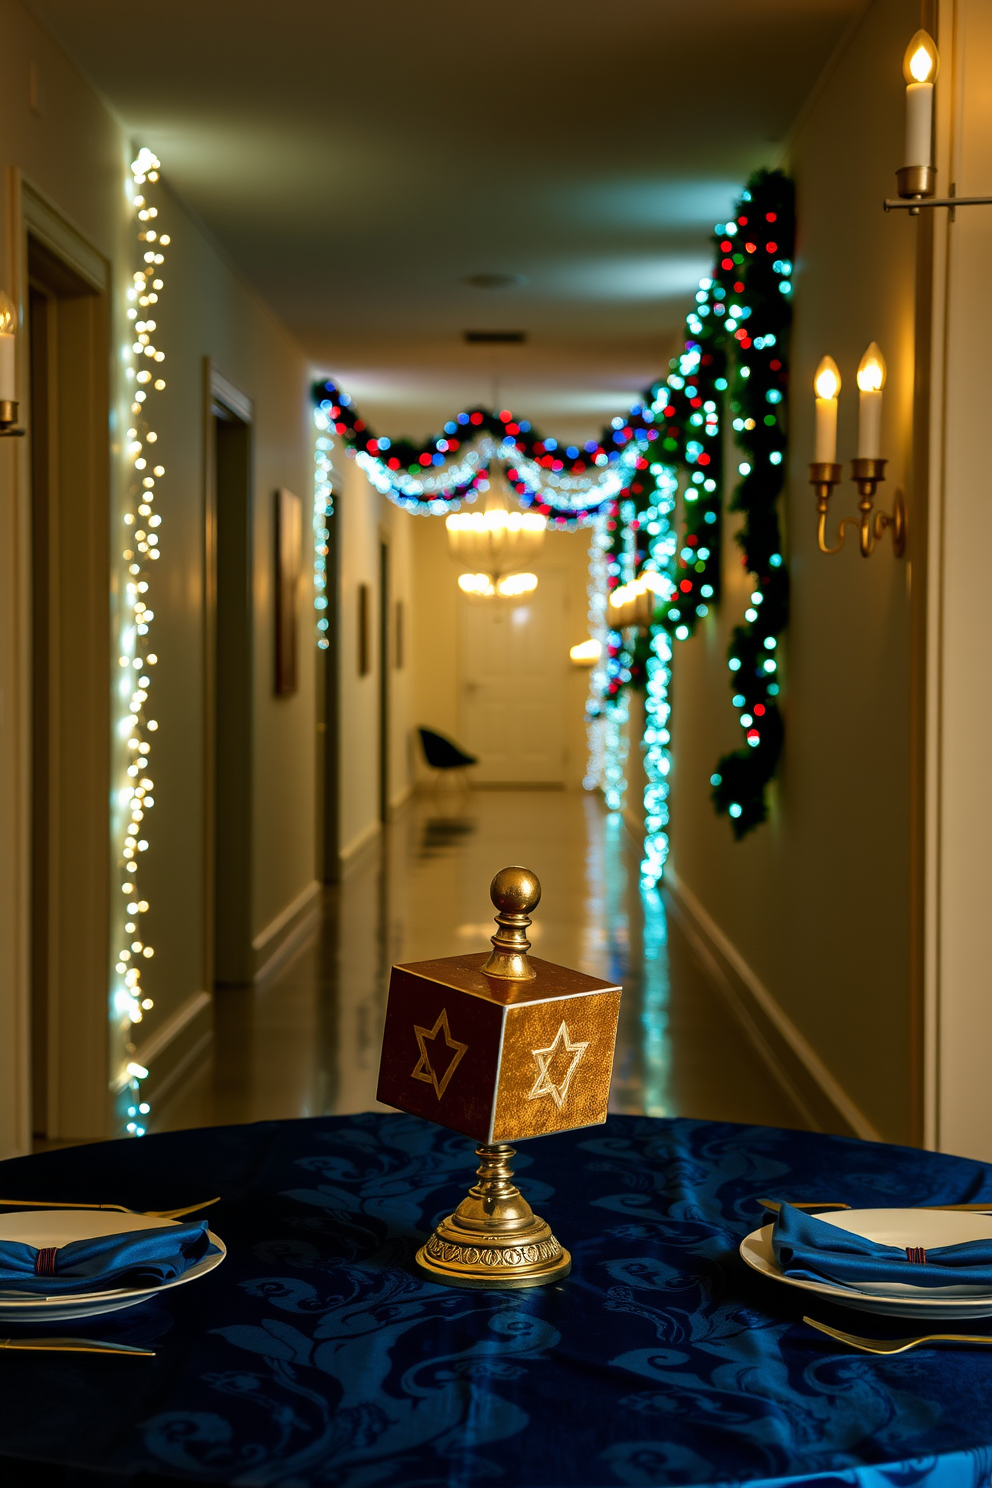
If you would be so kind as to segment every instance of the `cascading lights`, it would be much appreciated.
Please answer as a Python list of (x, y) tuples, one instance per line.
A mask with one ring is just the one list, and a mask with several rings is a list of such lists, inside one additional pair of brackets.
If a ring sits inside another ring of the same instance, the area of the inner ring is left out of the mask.
[(313, 517), (312, 521), (314, 548), (314, 607), (317, 617), (315, 622), (317, 645), (320, 650), (328, 650), (330, 643), (327, 633), (330, 625), (328, 614), (327, 565), (330, 538), (329, 523), (333, 515), (334, 506), (332, 454), (333, 440), (328, 433), (330, 424), (326, 410), (318, 406), (313, 414), (316, 428)]
[(161, 272), (170, 238), (157, 228), (158, 209), (152, 199), (160, 177), (160, 162), (151, 151), (142, 148), (131, 167), (141, 266), (134, 273), (127, 294), (126, 318), (133, 337), (122, 352), (131, 398), (124, 454), (127, 466), (127, 502), (123, 517), (122, 578), (119, 617), (119, 698), (121, 711), (117, 724), (122, 776), (116, 792), (115, 829), (120, 845), (117, 867), (125, 903), (110, 1002), (119, 1040), (115, 1085), (120, 1097), (125, 1131), (139, 1137), (146, 1131), (150, 1105), (142, 1098), (141, 1083), (149, 1073), (136, 1059), (135, 1030), (155, 1004), (142, 985), (143, 970), (155, 953), (144, 925), (151, 906), (141, 889), (141, 865), (150, 846), (147, 835), (148, 817), (155, 805), (151, 747), (159, 725), (152, 712), (153, 673), (158, 661), (151, 638), (153, 622), (152, 587), (154, 568), (161, 555), (160, 540), (159, 483), (166, 472), (159, 459), (150, 399), (167, 387), (159, 372), (166, 356), (155, 344), (163, 279)]
[[(642, 743), (646, 780), (644, 792), (644, 835), (641, 880), (646, 887), (653, 888), (661, 879), (668, 853), (670, 746), (670, 689), (672, 649), (671, 636), (665, 626), (651, 626), (648, 655), (645, 664), (645, 725)], [(640, 526), (647, 536), (647, 558), (640, 570), (641, 574), (651, 571), (668, 578), (674, 589), (673, 575), (677, 536), (673, 521), (678, 489), (678, 474), (673, 467), (656, 463), (649, 468), (654, 481), (654, 492), (640, 519)]]

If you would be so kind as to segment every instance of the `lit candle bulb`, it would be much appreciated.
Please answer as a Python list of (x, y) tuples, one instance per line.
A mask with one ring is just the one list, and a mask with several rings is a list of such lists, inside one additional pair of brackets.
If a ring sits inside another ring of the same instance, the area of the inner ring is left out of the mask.
[(877, 459), (881, 457), (881, 431), (882, 393), (886, 377), (885, 361), (877, 344), (873, 341), (866, 351), (858, 368), (857, 379), (859, 390), (859, 425), (858, 458)]
[(814, 381), (814, 388), (816, 396), (815, 462), (832, 464), (836, 463), (838, 402), (841, 385), (839, 370), (833, 358), (828, 355), (823, 357), (817, 369)]
[(929, 167), (932, 162), (932, 133), (933, 89), (938, 63), (938, 55), (933, 41), (925, 31), (921, 30), (914, 35), (905, 53), (903, 70), (907, 85), (906, 94), (906, 127), (905, 166), (910, 167)]
[(0, 402), (13, 402), (16, 398), (15, 375), (15, 341), (16, 311), (6, 293), (0, 292)]

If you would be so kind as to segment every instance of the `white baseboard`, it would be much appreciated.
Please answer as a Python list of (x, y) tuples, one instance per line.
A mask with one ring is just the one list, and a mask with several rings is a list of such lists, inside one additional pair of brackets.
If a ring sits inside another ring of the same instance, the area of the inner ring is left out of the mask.
[(315, 878), (252, 940), (252, 949), (257, 953), (264, 953), (285, 928), (304, 911), (319, 894), (322, 888)]
[(885, 1140), (852, 1100), (811, 1045), (689, 888), (682, 883), (672, 866), (666, 864), (663, 885), (671, 897), (683, 929), (775, 1079), (814, 1129), (829, 1131), (873, 1141)]
[(362, 854), (379, 839), (382, 829), (381, 823), (377, 820), (371, 822), (340, 849), (338, 855), (340, 872), (342, 876), (350, 871)]
[(252, 941), (254, 968), (252, 981), (257, 982), (268, 976), (294, 952), (317, 923), (320, 913), (321, 884), (313, 879)]
[(412, 780), (399, 790), (389, 801), (390, 815), (397, 813), (403, 808), (413, 795), (414, 789)]
[(160, 1026), (145, 1042), (136, 1048), (133, 1059), (137, 1063), (149, 1069), (168, 1046), (186, 1030), (212, 1003), (212, 995), (206, 991), (199, 991), (186, 999)]

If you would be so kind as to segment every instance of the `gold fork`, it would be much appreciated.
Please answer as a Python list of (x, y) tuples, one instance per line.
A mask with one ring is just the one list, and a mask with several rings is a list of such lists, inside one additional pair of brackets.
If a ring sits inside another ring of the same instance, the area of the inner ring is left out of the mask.
[[(925, 1211), (988, 1213), (992, 1215), (992, 1200), (980, 1203), (916, 1206), (905, 1206)], [(803, 1211), (818, 1210), (850, 1210), (852, 1206), (845, 1203), (834, 1202), (788, 1201), (792, 1207)], [(782, 1207), (781, 1202), (762, 1198), (755, 1200), (758, 1204), (773, 1213), (778, 1213)]]
[(151, 1357), (155, 1356), (154, 1350), (121, 1344), (111, 1344), (85, 1338), (53, 1337), (39, 1338), (0, 1339), (0, 1349), (72, 1352), (80, 1352)]
[(209, 1200), (179, 1208), (170, 1209), (162, 1211), (137, 1211), (121, 1205), (109, 1203), (98, 1204), (55, 1201), (0, 1199), (0, 1206), (22, 1209), (34, 1208), (63, 1209), (107, 1210), (146, 1217), (159, 1217), (169, 1219), (176, 1219), (213, 1205), (220, 1201), (218, 1196)]
[(846, 1333), (808, 1317), (803, 1318), (804, 1323), (838, 1341), (863, 1352), (879, 1355), (893, 1355), (935, 1342), (946, 1342), (959, 1344), (992, 1345), (992, 1335), (972, 1335), (945, 1333), (898, 1339), (872, 1339)]

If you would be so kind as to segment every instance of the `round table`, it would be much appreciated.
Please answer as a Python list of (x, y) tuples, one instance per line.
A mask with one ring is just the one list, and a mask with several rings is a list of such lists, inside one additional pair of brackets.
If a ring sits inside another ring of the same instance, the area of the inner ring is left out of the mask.
[(749, 1271), (738, 1257), (739, 1239), (760, 1221), (757, 1197), (842, 1198), (854, 1205), (962, 1202), (992, 1197), (992, 1168), (969, 1160), (824, 1135), (687, 1120), (613, 1117), (603, 1126), (541, 1139), (518, 1150), (515, 1167), (525, 1192), (573, 1255), (573, 1275), (556, 1287), (500, 1293), (451, 1290), (418, 1278), (412, 1256), (437, 1220), (460, 1200), (473, 1176), (474, 1153), (466, 1139), (404, 1115), (367, 1114), (180, 1132), (47, 1153), (0, 1164), (0, 1196), (122, 1202), (136, 1208), (166, 1208), (220, 1193), (209, 1220), (230, 1251), (214, 1273), (142, 1307), (73, 1325), (71, 1331), (155, 1347), (155, 1359), (0, 1352), (0, 1461), (11, 1484), (227, 1484), (313, 1488), (598, 1488), (801, 1482), (869, 1488), (978, 1488), (992, 1473), (992, 1351), (927, 1349), (887, 1359), (852, 1353), (801, 1323), (804, 1310), (848, 1331), (881, 1336), (919, 1328), (823, 1305)]

